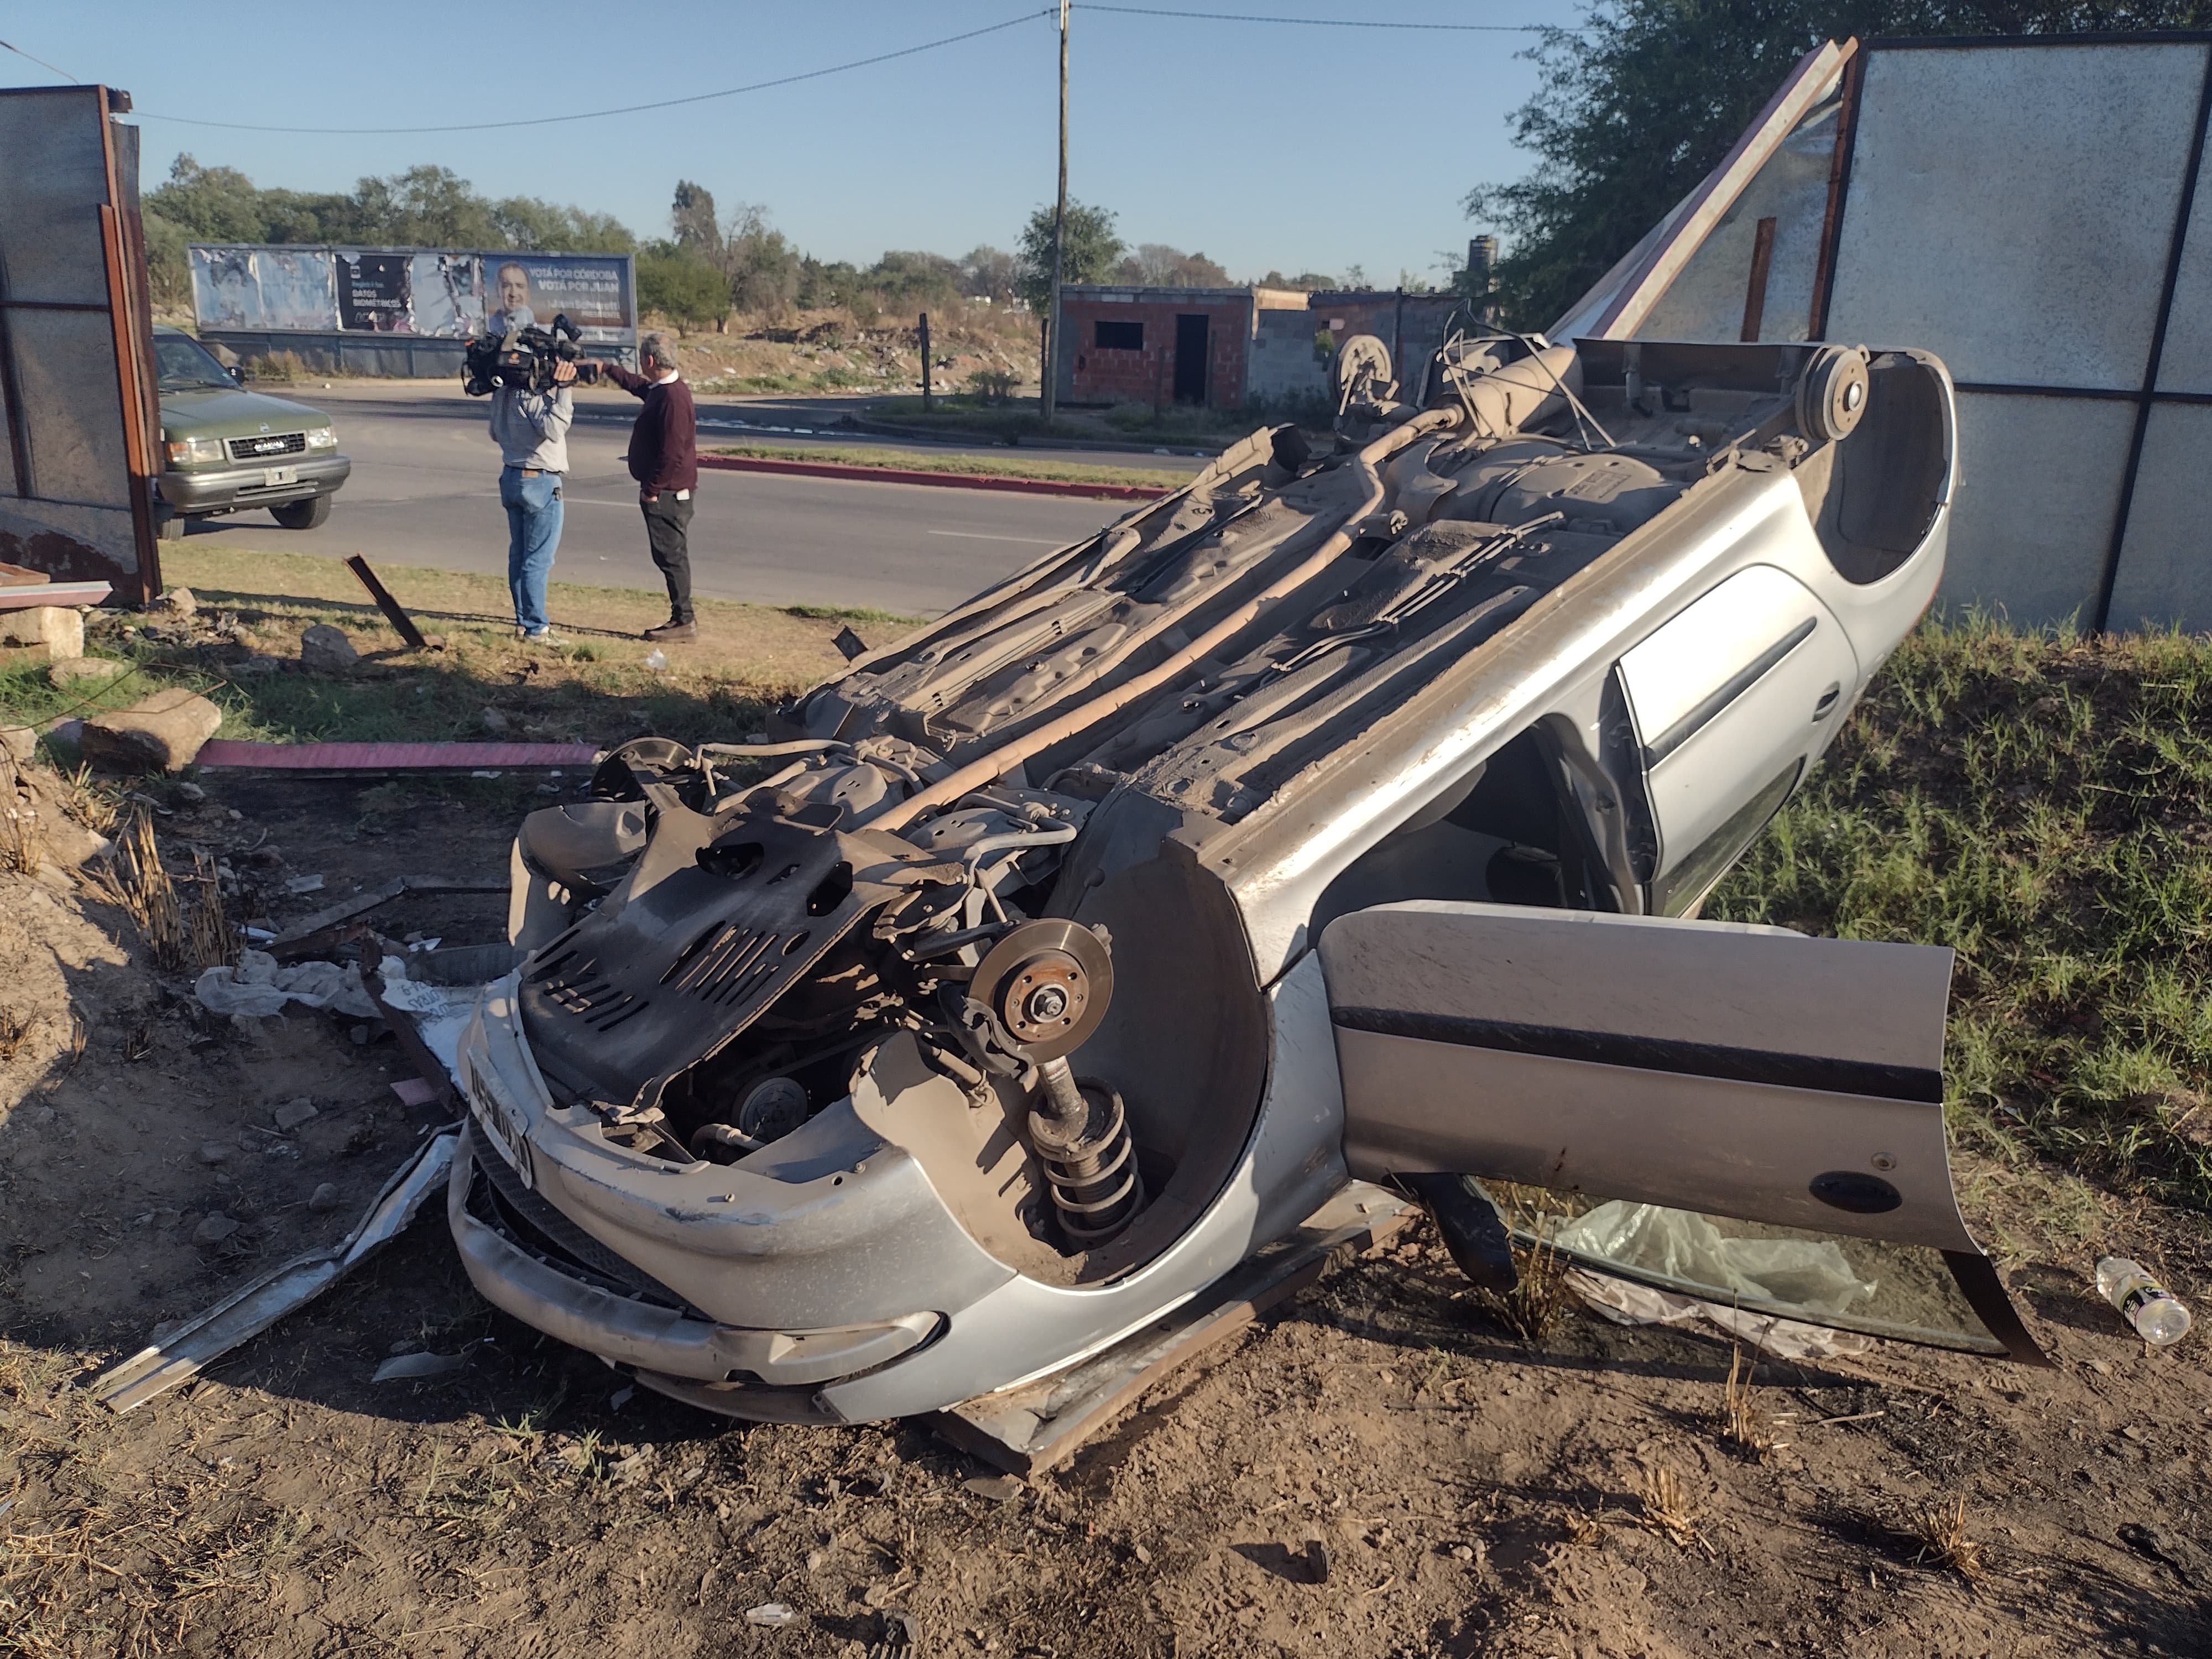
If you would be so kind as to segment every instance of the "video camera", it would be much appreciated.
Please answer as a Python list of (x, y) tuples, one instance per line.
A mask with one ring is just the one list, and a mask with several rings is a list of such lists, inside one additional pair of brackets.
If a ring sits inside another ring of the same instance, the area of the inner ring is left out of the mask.
[[(577, 344), (580, 332), (565, 314), (560, 314), (549, 327), (533, 325), (504, 334), (487, 333), (470, 340), (465, 351), (464, 389), (469, 396), (488, 396), (498, 386), (542, 393), (553, 387), (555, 369), (562, 362), (579, 362), (583, 356)], [(598, 378), (590, 364), (580, 364), (578, 383), (591, 384)]]

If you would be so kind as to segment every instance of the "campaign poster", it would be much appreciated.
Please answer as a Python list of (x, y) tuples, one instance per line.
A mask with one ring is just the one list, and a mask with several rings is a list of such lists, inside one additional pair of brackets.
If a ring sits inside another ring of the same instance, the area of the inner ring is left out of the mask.
[(200, 328), (252, 328), (258, 325), (258, 301), (251, 249), (192, 246), (188, 249), (196, 320)]
[(411, 299), (411, 256), (404, 252), (374, 252), (343, 251), (336, 255), (339, 325), (344, 331), (388, 333), (414, 333)]
[(322, 249), (295, 251), (263, 248), (251, 255), (259, 313), (250, 326), (275, 330), (327, 331), (339, 325), (332, 254)]
[(566, 315), (577, 328), (583, 343), (609, 344), (628, 343), (635, 326), (629, 283), (629, 261), (625, 256), (486, 252), (482, 256), (489, 320), (495, 328), (551, 325), (556, 316)]
[(410, 276), (414, 333), (442, 337), (469, 337), (482, 331), (484, 320), (483, 270), (480, 256), (467, 252), (417, 252), (412, 257)]

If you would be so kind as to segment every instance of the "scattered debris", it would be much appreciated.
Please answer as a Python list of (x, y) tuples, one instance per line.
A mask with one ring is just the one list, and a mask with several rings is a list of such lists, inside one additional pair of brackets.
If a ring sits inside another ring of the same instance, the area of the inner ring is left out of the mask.
[(325, 884), (323, 875), (317, 873), (288, 878), (285, 883), (286, 890), (295, 896), (323, 890)]
[(280, 1104), (273, 1109), (272, 1119), (279, 1130), (288, 1133), (320, 1115), (310, 1097), (300, 1097)]
[(443, 1355), (427, 1352), (416, 1352), (389, 1358), (378, 1365), (370, 1379), (373, 1383), (395, 1380), (418, 1380), (444, 1376), (465, 1368), (467, 1361), (461, 1354)]
[(744, 1616), (750, 1624), (769, 1627), (782, 1627), (795, 1622), (799, 1616), (787, 1604), (774, 1601), (762, 1604), (748, 1609)]
[(338, 1245), (307, 1253), (258, 1278), (94, 1380), (94, 1396), (118, 1413), (127, 1412), (188, 1380), (211, 1362), (314, 1297), (406, 1228), (430, 1194), (443, 1188), (459, 1136), (451, 1132), (430, 1138), (391, 1178), (355, 1229)]
[(962, 1482), (965, 1490), (994, 1503), (1003, 1504), (1015, 1500), (1024, 1489), (1024, 1481), (1012, 1475), (972, 1477)]
[(357, 1019), (379, 1018), (379, 1010), (363, 985), (360, 965), (313, 960), (283, 968), (267, 952), (249, 949), (242, 953), (236, 968), (212, 967), (203, 971), (194, 983), (194, 995), (202, 1005), (217, 1015), (267, 1017), (282, 1014), (289, 1003), (296, 1001), (310, 1008), (327, 1008)]

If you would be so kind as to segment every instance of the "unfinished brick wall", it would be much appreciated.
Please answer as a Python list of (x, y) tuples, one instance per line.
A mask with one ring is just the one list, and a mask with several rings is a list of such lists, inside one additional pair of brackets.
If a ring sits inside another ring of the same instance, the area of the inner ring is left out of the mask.
[[(1062, 290), (1063, 341), (1057, 353), (1060, 401), (1070, 404), (1133, 403), (1169, 406), (1177, 401), (1177, 319), (1201, 314), (1207, 319), (1207, 348), (1202, 402), (1213, 408), (1232, 409), (1243, 406), (1254, 301), (1249, 289), (1174, 289), (1082, 286)], [(1140, 345), (1129, 343), (1133, 332), (1142, 340)]]

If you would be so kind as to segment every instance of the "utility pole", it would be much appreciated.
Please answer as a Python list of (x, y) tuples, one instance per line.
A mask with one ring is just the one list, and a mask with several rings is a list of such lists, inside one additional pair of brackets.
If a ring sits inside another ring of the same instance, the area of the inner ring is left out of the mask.
[(919, 346), (921, 360), (921, 383), (923, 410), (926, 414), (933, 409), (932, 375), (932, 347), (928, 313), (925, 311), (920, 313), (919, 331)]
[(1061, 324), (1061, 295), (1067, 198), (1068, 101), (1068, 38), (1070, 0), (1059, 0), (1060, 46), (1060, 114), (1058, 185), (1054, 220), (1051, 287), (1046, 328), (1041, 408), (1043, 422), (1049, 425), (1056, 412), (1056, 362)]

